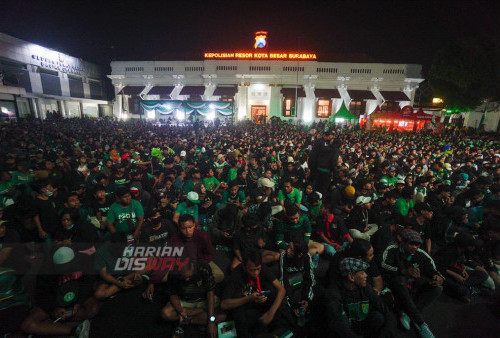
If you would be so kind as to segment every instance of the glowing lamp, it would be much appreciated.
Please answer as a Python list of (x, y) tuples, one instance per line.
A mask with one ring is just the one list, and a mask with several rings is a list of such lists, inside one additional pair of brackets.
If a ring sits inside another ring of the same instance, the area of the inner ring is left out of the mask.
[(179, 110), (176, 111), (176, 116), (177, 120), (182, 121), (185, 119), (185, 115), (183, 111)]

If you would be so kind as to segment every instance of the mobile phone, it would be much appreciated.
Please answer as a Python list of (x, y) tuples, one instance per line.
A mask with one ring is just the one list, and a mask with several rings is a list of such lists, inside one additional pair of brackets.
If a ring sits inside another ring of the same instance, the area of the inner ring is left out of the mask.
[(73, 310), (71, 309), (67, 310), (66, 310), (65, 314), (65, 318), (69, 318), (72, 317), (73, 313)]
[(272, 292), (269, 290), (264, 290), (259, 293), (263, 295), (269, 294)]

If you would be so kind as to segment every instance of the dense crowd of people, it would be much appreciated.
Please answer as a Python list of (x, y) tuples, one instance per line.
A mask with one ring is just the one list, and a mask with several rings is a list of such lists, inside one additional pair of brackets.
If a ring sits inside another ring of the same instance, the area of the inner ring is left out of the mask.
[[(490, 295), (500, 283), (500, 138), (496, 135), (448, 128), (435, 135), (430, 131), (411, 133), (339, 129), (321, 122), (308, 127), (277, 122), (263, 126), (250, 123), (204, 128), (165, 126), (100, 119), (51, 119), (43, 121), (17, 121), (0, 126), (0, 333), (17, 332), (39, 335), (88, 336), (91, 319), (98, 315), (103, 302), (131, 288), (142, 287), (144, 300), (154, 301), (160, 293), (169, 297), (160, 313), (163, 321), (174, 323), (176, 335), (193, 326), (215, 338), (219, 329), (235, 330), (240, 337), (250, 337), (265, 333), (305, 335), (318, 322), (309, 314), (321, 306), (322, 326), (329, 336), (393, 336), (398, 328), (416, 331), (421, 337), (433, 337), (432, 330), (425, 322), (423, 312), (444, 291), (467, 304), (475, 294)], [(139, 272), (117, 268), (127, 249), (167, 245), (186, 247), (187, 263), (163, 271), (148, 269)], [(227, 255), (229, 263), (225, 267), (215, 260), (217, 255)]]

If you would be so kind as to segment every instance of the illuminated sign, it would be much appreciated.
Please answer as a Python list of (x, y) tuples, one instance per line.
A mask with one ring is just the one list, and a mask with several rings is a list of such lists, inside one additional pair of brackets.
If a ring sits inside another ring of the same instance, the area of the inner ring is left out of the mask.
[(235, 59), (258, 60), (316, 60), (317, 58), (316, 53), (306, 53), (276, 52), (214, 52), (208, 52), (204, 53), (204, 59)]
[(269, 34), (265, 31), (257, 31), (259, 32), (255, 32), (255, 39), (254, 48), (257, 49), (265, 49), (267, 46), (267, 34)]

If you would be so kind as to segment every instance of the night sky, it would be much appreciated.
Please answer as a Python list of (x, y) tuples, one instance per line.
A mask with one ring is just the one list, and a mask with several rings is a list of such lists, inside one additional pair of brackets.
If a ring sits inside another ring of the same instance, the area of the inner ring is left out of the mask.
[(47, 1), (1, 0), (0, 5), (0, 32), (49, 47), (86, 60), (108, 67), (111, 60), (190, 60), (201, 59), (203, 51), (219, 51), (252, 50), (253, 32), (257, 30), (268, 30), (269, 51), (282, 50), (294, 51), (298, 49), (317, 53), (320, 61), (332, 61), (367, 60), (389, 63), (412, 63), (423, 64), (425, 70), (430, 64), (435, 51), (448, 41), (471, 36), (487, 36), (496, 38), (500, 37), (500, 26), (498, 22), (500, 6), (498, 1), (369, 1), (237, 1), (191, 1), (187, 0), (141, 1)]

